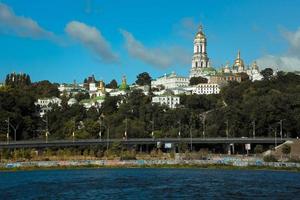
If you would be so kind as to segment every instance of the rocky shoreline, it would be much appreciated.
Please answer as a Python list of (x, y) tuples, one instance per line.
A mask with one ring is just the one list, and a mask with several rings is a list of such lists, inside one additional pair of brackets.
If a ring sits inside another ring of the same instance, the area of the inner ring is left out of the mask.
[(67, 161), (37, 161), (15, 162), (0, 163), (0, 171), (28, 170), (43, 169), (66, 169), (89, 168), (211, 168), (234, 169), (256, 169), (285, 170), (300, 171), (300, 163), (282, 162), (264, 162), (259, 160), (254, 162), (255, 161), (243, 161), (237, 160), (233, 161), (215, 160), (126, 160), (122, 161), (118, 160), (69, 160)]

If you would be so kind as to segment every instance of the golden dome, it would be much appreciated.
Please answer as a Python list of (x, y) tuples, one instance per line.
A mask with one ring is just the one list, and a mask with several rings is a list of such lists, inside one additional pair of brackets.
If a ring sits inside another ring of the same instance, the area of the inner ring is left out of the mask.
[(198, 31), (195, 36), (195, 39), (204, 39), (205, 41), (206, 37), (203, 31), (202, 25), (200, 25), (198, 29)]
[(259, 69), (256, 61), (254, 61), (252, 65), (252, 70), (258, 70)]
[(237, 58), (236, 58), (233, 66), (237, 68), (240, 67), (244, 68), (244, 62), (241, 58), (240, 55), (240, 51), (238, 51), (238, 53)]

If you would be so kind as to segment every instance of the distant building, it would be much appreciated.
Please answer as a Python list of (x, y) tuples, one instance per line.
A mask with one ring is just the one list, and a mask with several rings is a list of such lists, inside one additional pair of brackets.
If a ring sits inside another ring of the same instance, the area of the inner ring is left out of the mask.
[(260, 80), (264, 77), (260, 74), (259, 68), (255, 60), (251, 66), (246, 68), (244, 64), (244, 62), (240, 55), (240, 51), (238, 51), (237, 57), (235, 60), (233, 66), (232, 64), (232, 68), (229, 67), (229, 63), (228, 62), (224, 68), (222, 68), (222, 72), (226, 74), (233, 74), (244, 73), (248, 75), (250, 80), (254, 81), (256, 80)]
[(163, 95), (161, 96), (156, 96), (152, 98), (152, 103), (157, 103), (161, 105), (165, 105), (169, 107), (170, 108), (176, 108), (176, 106), (180, 104), (180, 97), (176, 96), (171, 96)]
[(80, 85), (76, 83), (76, 82), (75, 80), (73, 84), (68, 84), (64, 83), (59, 85), (58, 89), (60, 92), (60, 96), (66, 95), (67, 97), (74, 96), (79, 93), (85, 93), (89, 92), (82, 86), (84, 85)]
[(157, 87), (164, 86), (165, 88), (166, 89), (182, 87), (185, 87), (189, 85), (189, 78), (181, 76), (176, 75), (175, 71), (170, 74), (165, 74), (165, 75), (160, 77), (156, 79), (151, 81), (151, 86), (153, 87)]
[(214, 84), (222, 85), (226, 84), (230, 81), (233, 81), (242, 82), (242, 76), (240, 74), (226, 73), (221, 73), (210, 77), (209, 83)]
[(134, 84), (128, 87), (130, 87), (130, 90), (142, 90), (144, 95), (148, 95), (150, 90), (150, 86), (148, 85), (138, 86), (140, 85)]
[(220, 92), (220, 86), (218, 84), (204, 83), (205, 84), (200, 84), (196, 85), (193, 91), (191, 92), (194, 94), (202, 95), (205, 94), (205, 95), (212, 94), (219, 94)]
[(101, 108), (103, 101), (104, 103), (105, 97), (99, 96), (100, 97), (96, 97), (91, 99), (85, 99), (80, 102), (80, 104), (84, 106), (87, 110), (91, 108), (92, 107), (99, 108), (97, 109)]
[(61, 104), (62, 100), (56, 97), (51, 97), (53, 98), (47, 98), (39, 99), (37, 100), (39, 101), (35, 102), (35, 104), (38, 108), (38, 112), (40, 117), (42, 117), (48, 112), (52, 110), (52, 108), (54, 105), (61, 106)]

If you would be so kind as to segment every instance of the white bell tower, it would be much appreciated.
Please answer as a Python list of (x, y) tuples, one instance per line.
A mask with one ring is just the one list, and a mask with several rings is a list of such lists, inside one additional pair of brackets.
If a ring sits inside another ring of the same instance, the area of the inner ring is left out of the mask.
[(209, 58), (208, 58), (206, 50), (207, 46), (207, 42), (205, 34), (204, 34), (202, 26), (200, 25), (196, 34), (194, 41), (194, 52), (192, 60), (192, 68), (190, 73), (190, 77), (196, 77), (201, 76), (201, 73), (202, 69), (210, 67), (209, 62)]

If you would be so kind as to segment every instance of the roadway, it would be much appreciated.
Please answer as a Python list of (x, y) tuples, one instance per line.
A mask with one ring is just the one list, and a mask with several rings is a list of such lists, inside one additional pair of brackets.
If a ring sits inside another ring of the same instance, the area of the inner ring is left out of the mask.
[(222, 138), (217, 138), (141, 138), (119, 139), (97, 139), (75, 140), (54, 140), (44, 141), (40, 140), (28, 141), (10, 141), (9, 143), (5, 142), (0, 142), (0, 149), (11, 148), (35, 148), (58, 147), (82, 146), (101, 145), (107, 145), (113, 143), (119, 142), (123, 144), (136, 145), (147, 145), (145, 144), (155, 145), (159, 142), (164, 143), (171, 143), (176, 144), (180, 143), (205, 144), (255, 144), (279, 144), (283, 143), (288, 140), (294, 140), (291, 138), (248, 138)]

